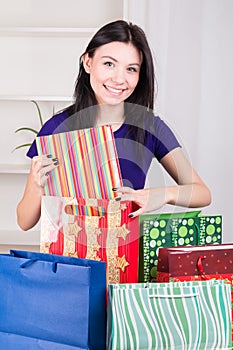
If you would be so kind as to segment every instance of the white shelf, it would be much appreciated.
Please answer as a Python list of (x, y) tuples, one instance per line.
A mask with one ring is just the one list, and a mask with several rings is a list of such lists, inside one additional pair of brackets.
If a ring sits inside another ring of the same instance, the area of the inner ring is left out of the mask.
[(21, 164), (0, 164), (0, 174), (29, 174), (30, 166), (31, 165)]
[(0, 245), (25, 245), (38, 246), (40, 243), (40, 232), (38, 231), (29, 231), (25, 232), (19, 229), (17, 230), (6, 230), (0, 229)]
[(5, 95), (0, 95), (0, 101), (30, 101), (32, 100), (39, 101), (64, 102), (73, 102), (74, 100), (72, 97), (68, 96), (43, 96), (37, 95), (39, 96), (31, 95), (9, 95), (3, 96)]
[(62, 27), (64, 28), (58, 27), (4, 27), (0, 28), (0, 35), (21, 36), (44, 36), (42, 35), (49, 36), (68, 36), (87, 37), (93, 34), (97, 31), (98, 28), (74, 28)]

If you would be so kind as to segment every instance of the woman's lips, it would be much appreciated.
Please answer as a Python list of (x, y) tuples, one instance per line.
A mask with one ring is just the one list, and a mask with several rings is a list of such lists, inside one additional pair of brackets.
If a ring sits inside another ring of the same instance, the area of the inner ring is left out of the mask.
[(106, 85), (103, 86), (111, 93), (115, 95), (120, 95), (127, 89), (125, 88), (118, 88)]

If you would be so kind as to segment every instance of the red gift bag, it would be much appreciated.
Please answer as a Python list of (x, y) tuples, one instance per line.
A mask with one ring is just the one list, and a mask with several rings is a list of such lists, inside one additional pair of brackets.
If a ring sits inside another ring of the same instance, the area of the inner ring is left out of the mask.
[[(233, 301), (233, 244), (220, 244), (218, 245), (213, 245), (181, 247), (169, 247), (159, 248), (157, 272), (157, 280), (158, 282), (199, 280), (220, 279), (228, 281), (232, 287), (232, 303)], [(232, 311), (232, 320), (233, 318), (233, 309)], [(232, 341), (233, 339), (233, 330), (232, 332)]]
[(107, 283), (134, 283), (138, 282), (139, 231), (139, 218), (129, 218), (128, 214), (134, 210), (132, 202), (121, 202), (113, 200), (73, 198), (49, 196), (43, 196), (42, 201), (41, 224), (41, 252), (85, 258), (94, 260), (105, 261), (107, 266)]

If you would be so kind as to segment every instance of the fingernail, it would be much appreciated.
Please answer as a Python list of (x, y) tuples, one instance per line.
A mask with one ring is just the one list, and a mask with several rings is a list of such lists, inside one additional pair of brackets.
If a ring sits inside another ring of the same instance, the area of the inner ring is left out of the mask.
[(121, 199), (121, 197), (117, 197), (116, 199), (115, 197), (115, 201), (120, 201)]
[(53, 165), (58, 166), (59, 165), (59, 161), (57, 161), (53, 163), (55, 164)]
[(117, 188), (115, 187), (111, 189), (113, 190), (111, 191), (117, 191)]
[(53, 162), (57, 162), (58, 160), (58, 158), (53, 158), (52, 160)]
[(133, 216), (132, 212), (131, 214), (128, 215), (129, 218), (132, 218)]
[(47, 178), (49, 176), (49, 172), (46, 172), (45, 175)]
[(48, 153), (47, 158), (52, 158), (52, 156), (53, 155), (49, 154)]

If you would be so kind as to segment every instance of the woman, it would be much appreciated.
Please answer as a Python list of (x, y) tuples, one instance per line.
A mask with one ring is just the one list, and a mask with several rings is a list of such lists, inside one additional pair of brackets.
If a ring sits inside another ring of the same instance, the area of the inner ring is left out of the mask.
[[(159, 117), (155, 117), (152, 112), (154, 104), (154, 71), (152, 55), (145, 34), (138, 26), (120, 20), (105, 25), (94, 35), (80, 59), (80, 67), (75, 89), (75, 103), (55, 116), (45, 123), (38, 135), (44, 135), (106, 124), (111, 124), (114, 134), (124, 186), (112, 189), (118, 192), (117, 200), (132, 200), (138, 204), (139, 209), (129, 215), (131, 217), (159, 209), (166, 204), (177, 205), (187, 207), (202, 207), (210, 204), (211, 198), (210, 192), (184, 155), (181, 147), (173, 133)], [(18, 224), (24, 231), (31, 228), (39, 221), (41, 208), (41, 198), (43, 194), (43, 187), (50, 172), (60, 163), (53, 155), (37, 156), (35, 141), (26, 155), (32, 158), (32, 163), (30, 172), (23, 197), (17, 207)], [(151, 162), (155, 156), (176, 183), (174, 186), (168, 186), (153, 188), (144, 188), (146, 176)]]

